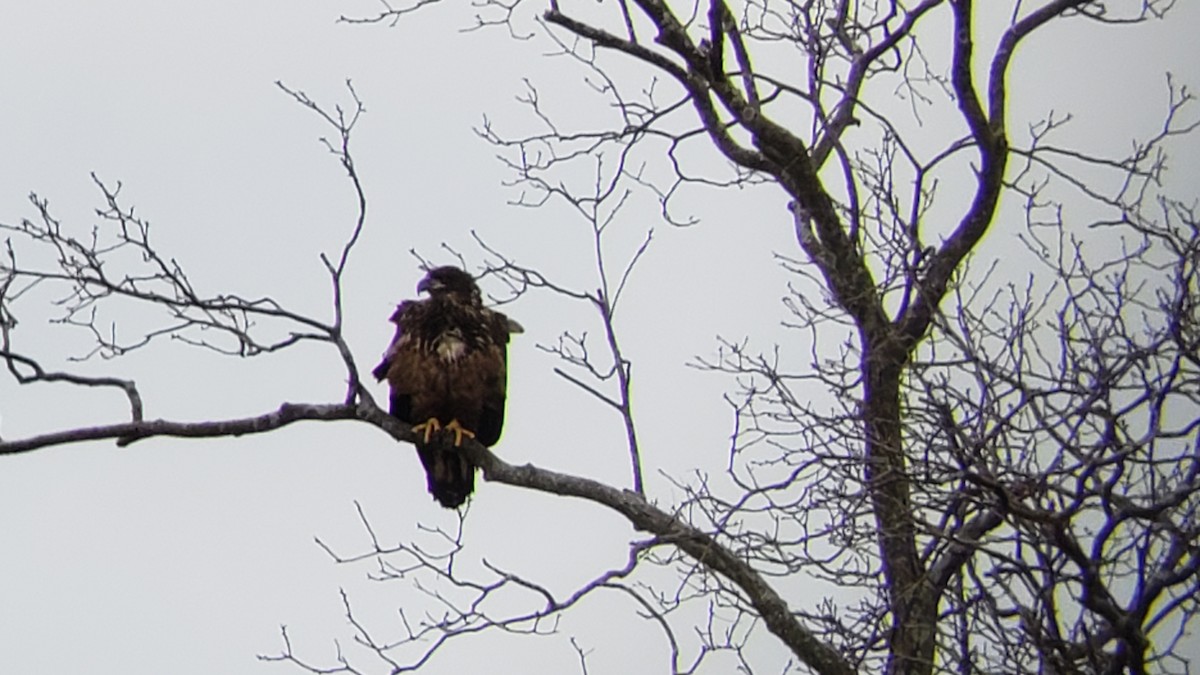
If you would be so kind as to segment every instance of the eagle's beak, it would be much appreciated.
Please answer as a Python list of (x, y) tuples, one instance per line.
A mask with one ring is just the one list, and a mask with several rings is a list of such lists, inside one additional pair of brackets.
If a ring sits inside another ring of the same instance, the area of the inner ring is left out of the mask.
[(431, 281), (427, 278), (425, 278), (418, 284), (417, 289), (418, 294), (424, 292), (430, 292)]

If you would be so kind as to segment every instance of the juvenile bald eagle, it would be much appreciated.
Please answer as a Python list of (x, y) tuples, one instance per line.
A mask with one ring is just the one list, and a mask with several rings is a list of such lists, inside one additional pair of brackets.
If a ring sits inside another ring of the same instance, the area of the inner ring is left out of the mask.
[(492, 446), (500, 436), (505, 411), (506, 353), (510, 333), (520, 333), (522, 327), (501, 313), (483, 307), (480, 290), (471, 275), (457, 267), (448, 266), (431, 269), (417, 287), (418, 293), (427, 292), (429, 299), (403, 301), (389, 319), (397, 325), (395, 336), (373, 374), (378, 380), (387, 379), (390, 386), (390, 414), (412, 426), (418, 436), (416, 447), (427, 475), (428, 490), (439, 503), (448, 508), (458, 508), (473, 491), (475, 469), (460, 449), (464, 437), (473, 438), (485, 446)]

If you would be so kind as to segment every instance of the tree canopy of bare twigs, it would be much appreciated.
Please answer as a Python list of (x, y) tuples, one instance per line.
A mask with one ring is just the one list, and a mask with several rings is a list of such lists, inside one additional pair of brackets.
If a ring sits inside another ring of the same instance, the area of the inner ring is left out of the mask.
[[(374, 579), (412, 584), (437, 610), (405, 612), (385, 636), (344, 601), (356, 645), (323, 663), (284, 632), (282, 650), (263, 657), (314, 673), (408, 672), (481, 633), (554, 634), (563, 615), (599, 593), (620, 593), (665, 640), (671, 674), (729, 670), (778, 672), (755, 652), (768, 639), (787, 655), (784, 673), (1176, 673), (1189, 671), (1187, 646), (1200, 624), (1200, 231), (1195, 194), (1177, 193), (1167, 159), (1200, 126), (1188, 84), (1162, 72), (1158, 123), (1117, 156), (1072, 139), (1071, 115), (1017, 116), (1029, 48), (1068, 29), (1107, 39), (1169, 17), (1172, 2), (912, 0), (834, 0), (677, 3), (655, 0), (482, 2), (472, 28), (509, 30), (514, 50), (533, 44), (582, 79), (567, 110), (531, 79), (520, 94), (532, 127), (515, 133), (485, 119), (477, 133), (495, 148), (519, 208), (563, 208), (587, 230), (596, 286), (580, 288), (482, 238), (455, 259), (479, 274), (495, 302), (531, 303), (549, 297), (583, 305), (594, 319), (538, 343), (565, 382), (591, 395), (600, 420), (619, 419), (628, 481), (622, 484), (503, 460), (477, 444), (466, 449), (488, 482), (584, 501), (632, 526), (627, 557), (568, 592), (484, 560), (469, 566), (462, 529), (429, 528), (414, 542), (387, 543), (360, 509), (367, 548), (350, 553), (325, 546), (337, 563), (368, 566)], [(303, 421), (352, 420), (378, 427), (398, 443), (411, 441), (410, 429), (381, 410), (361, 374), (376, 355), (354, 353), (343, 334), (347, 271), (369, 251), (355, 247), (370, 220), (350, 138), (364, 108), (352, 86), (349, 106), (331, 108), (281, 84), (284, 91), (331, 130), (324, 142), (353, 186), (356, 217), (340, 250), (321, 257), (330, 287), (329, 312), (317, 317), (274, 300), (199, 289), (179, 261), (152, 243), (150, 226), (123, 201), (120, 184), (95, 179), (104, 203), (90, 232), (59, 220), (45, 197), (32, 195), (32, 216), (0, 224), (6, 242), (0, 269), (0, 354), (15, 381), (111, 389), (129, 403), (127, 418), (0, 441), (0, 455), (102, 439), (124, 446), (152, 437), (213, 437), (265, 433)], [(726, 382), (734, 424), (721, 476), (701, 471), (652, 477), (640, 421), (659, 412), (635, 406), (635, 365), (619, 320), (657, 243), (650, 229), (630, 237), (627, 222), (657, 218), (667, 227), (711, 227), (694, 198), (746, 192), (787, 206), (768, 219), (734, 225), (789, 231), (791, 246), (771, 252), (789, 279), (783, 303), (759, 303), (783, 322), (779, 339), (765, 343), (730, 326), (711, 355), (663, 354)], [(340, 401), (286, 402), (252, 417), (198, 421), (151, 420), (136, 381), (43, 365), (59, 357), (22, 340), (21, 314), (52, 288), (58, 329), (86, 333), (92, 347), (74, 363), (113, 359), (160, 341), (245, 358), (316, 344), (338, 358), (347, 385)], [(416, 22), (438, 2), (424, 0), (342, 19), (353, 24)], [(114, 307), (138, 315), (133, 334), (107, 327)], [(572, 638), (582, 672), (588, 672), (588, 651)], [(633, 243), (614, 256), (612, 239)]]

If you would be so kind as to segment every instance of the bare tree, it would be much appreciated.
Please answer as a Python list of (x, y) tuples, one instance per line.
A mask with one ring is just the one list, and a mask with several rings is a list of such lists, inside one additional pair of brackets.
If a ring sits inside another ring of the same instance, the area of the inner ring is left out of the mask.
[[(1120, 158), (1058, 142), (1067, 119), (1014, 120), (1009, 108), (1015, 50), (1068, 23), (1134, 30), (1171, 9), (1168, 1), (1132, 7), (1082, 0), (973, 4), (970, 0), (669, 4), (660, 0), (539, 6), (490, 0), (479, 5), (478, 26), (506, 26), (518, 39), (537, 34), (584, 73), (583, 121), (555, 118), (532, 83), (523, 99), (541, 131), (513, 137), (485, 122), (479, 134), (499, 149), (522, 207), (564, 203), (585, 223), (593, 242), (596, 288), (576, 289), (480, 240), (481, 265), (500, 301), (532, 293), (560, 296), (590, 307), (600, 336), (572, 326), (544, 349), (562, 359), (559, 374), (620, 415), (631, 473), (628, 487), (502, 461), (477, 444), (467, 449), (487, 480), (590, 502), (623, 516), (637, 532), (625, 561), (566, 594), (485, 561), (476, 573), (463, 569), (461, 532), (432, 529), (428, 540), (385, 545), (364, 516), (369, 545), (353, 555), (329, 550), (337, 562), (371, 565), (380, 580), (412, 580), (438, 607), (382, 638), (345, 603), (358, 647), (325, 666), (299, 656), (286, 633), (280, 659), (312, 672), (403, 672), (419, 668), (440, 651), (479, 632), (552, 633), (561, 615), (598, 591), (624, 594), (666, 639), (672, 673), (694, 673), (729, 654), (743, 671), (758, 670), (753, 642), (768, 633), (790, 655), (786, 670), (818, 673), (1187, 672), (1183, 647), (1200, 598), (1200, 279), (1200, 235), (1195, 204), (1171, 196), (1165, 178), (1167, 150), (1197, 126), (1186, 87), (1166, 79), (1162, 124)], [(209, 436), (265, 432), (299, 420), (355, 419), (410, 441), (407, 427), (383, 413), (362, 384), (355, 356), (341, 337), (342, 279), (365, 221), (365, 200), (348, 144), (361, 105), (331, 112), (292, 90), (288, 92), (337, 131), (328, 148), (344, 166), (358, 196), (358, 219), (340, 255), (324, 258), (333, 289), (332, 318), (305, 317), (272, 300), (198, 293), (178, 263), (151, 246), (148, 227), (101, 181), (103, 228), (80, 240), (35, 196), (36, 217), (3, 227), (11, 237), (0, 275), (0, 351), (17, 381), (116, 387), (130, 400), (130, 421), (0, 442), (0, 454), (108, 437), (123, 445), (154, 435)], [(723, 340), (718, 357), (691, 361), (695, 367), (729, 377), (736, 424), (724, 477), (671, 476), (680, 499), (648, 493), (632, 393), (633, 370), (616, 319), (652, 238), (648, 233), (620, 260), (604, 244), (640, 197), (651, 195), (667, 223), (686, 226), (689, 194), (737, 187), (785, 194), (791, 205), (774, 226), (794, 230), (795, 249), (776, 253), (793, 278), (783, 313), (788, 339), (764, 349), (742, 339)], [(90, 332), (98, 356), (118, 355), (163, 337), (240, 356), (283, 350), (304, 342), (328, 343), (344, 363), (349, 388), (338, 403), (293, 404), (253, 418), (195, 423), (144, 420), (138, 387), (126, 379), (47, 371), (14, 331), (20, 304), (35, 287), (64, 288), (61, 324)], [(101, 330), (97, 310), (116, 301), (156, 310), (163, 321), (129, 341)], [(1019, 234), (1036, 269), (1025, 275), (988, 262), (980, 241), (997, 231)], [(432, 3), (419, 2), (348, 21), (387, 24)]]

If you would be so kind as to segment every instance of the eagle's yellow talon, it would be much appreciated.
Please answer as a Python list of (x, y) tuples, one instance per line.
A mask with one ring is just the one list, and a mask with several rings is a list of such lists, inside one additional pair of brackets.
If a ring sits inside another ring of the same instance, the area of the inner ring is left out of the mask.
[(463, 427), (457, 419), (453, 419), (443, 428), (448, 431), (452, 431), (455, 435), (454, 447), (461, 447), (463, 437), (465, 436), (473, 439), (477, 436), (475, 433)]
[(432, 417), (423, 423), (415, 425), (411, 429), (413, 433), (423, 434), (423, 440), (424, 444), (428, 445), (433, 434), (441, 430), (442, 426), (436, 417)]

